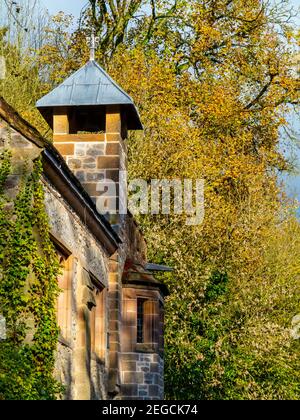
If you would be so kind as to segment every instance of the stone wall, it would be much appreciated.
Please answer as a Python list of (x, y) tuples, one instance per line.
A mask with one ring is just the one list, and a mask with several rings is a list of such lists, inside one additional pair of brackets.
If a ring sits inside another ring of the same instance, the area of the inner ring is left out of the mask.
[[(122, 351), (121, 362), (121, 391), (122, 399), (163, 399), (164, 394), (163, 377), (164, 373), (162, 337), (163, 331), (161, 323), (162, 315), (161, 310), (162, 298), (159, 291), (154, 288), (136, 285), (124, 285), (123, 290), (123, 315), (121, 347)], [(137, 342), (137, 301), (139, 297), (145, 300), (144, 309), (144, 321), (143, 342)]]
[[(114, 199), (119, 197), (119, 172), (126, 170), (127, 163), (126, 136), (126, 130), (122, 130), (122, 124), (120, 110), (120, 106), (108, 106), (102, 111), (106, 113), (106, 128), (105, 133), (96, 134), (92, 133), (80, 134), (69, 134), (68, 115), (62, 115), (61, 109), (59, 115), (54, 115), (54, 145), (64, 158), (69, 167), (74, 173), (97, 205), (99, 211), (105, 212), (106, 211), (118, 210), (118, 202)], [(110, 184), (104, 200), (101, 184), (104, 180), (112, 180), (115, 184)]]
[(72, 261), (72, 278), (71, 328), (71, 332), (68, 341), (61, 337), (58, 347), (56, 367), (56, 375), (66, 387), (65, 399), (106, 399), (108, 388), (107, 373), (108, 369), (107, 330), (107, 325), (109, 317), (108, 302), (105, 301), (105, 310), (103, 315), (104, 329), (104, 358), (101, 360), (92, 354), (90, 339), (90, 311), (87, 307), (83, 297), (88, 289), (84, 281), (83, 272), (90, 272), (104, 287), (108, 288), (108, 279), (109, 261), (101, 246), (85, 227), (81, 221), (68, 205), (49, 184), (45, 182), (45, 201), (47, 212), (49, 216), (53, 234), (56, 240), (69, 250)]
[[(105, 324), (103, 329), (105, 334), (104, 347), (104, 355), (101, 360), (91, 351), (90, 334), (90, 312), (83, 298), (87, 287), (85, 283), (83, 273), (90, 273), (104, 288), (108, 288), (109, 259), (103, 247), (96, 239), (77, 215), (54, 187), (49, 182), (45, 176), (42, 181), (45, 193), (45, 202), (55, 246), (65, 251), (70, 262), (69, 276), (70, 286), (70, 302), (66, 308), (67, 316), (70, 321), (68, 328), (68, 338), (60, 336), (56, 355), (55, 376), (66, 388), (65, 399), (106, 399), (108, 383), (107, 375), (108, 369), (108, 362), (107, 337), (109, 314), (107, 297), (104, 304), (105, 310), (103, 316)], [(19, 191), (20, 181), (25, 170), (30, 171), (33, 165), (33, 160), (39, 156), (43, 149), (27, 139), (24, 135), (13, 128), (4, 120), (0, 118), (0, 150), (9, 149), (12, 153), (13, 172), (9, 175), (5, 188), (7, 195), (13, 200)]]
[(87, 229), (79, 218), (69, 205), (65, 202), (57, 191), (46, 181), (44, 184), (46, 209), (48, 214), (52, 232), (58, 239), (63, 244), (69, 249), (73, 257), (77, 258), (80, 262), (82, 267), (86, 268), (93, 273), (94, 276), (99, 279), (104, 286), (108, 287), (108, 258), (103, 250), (101, 246)]
[(151, 353), (123, 353), (121, 358), (122, 362), (122, 399), (140, 400), (138, 399), (147, 400), (162, 400), (164, 396), (163, 375), (164, 377), (164, 365), (162, 357), (157, 354)]

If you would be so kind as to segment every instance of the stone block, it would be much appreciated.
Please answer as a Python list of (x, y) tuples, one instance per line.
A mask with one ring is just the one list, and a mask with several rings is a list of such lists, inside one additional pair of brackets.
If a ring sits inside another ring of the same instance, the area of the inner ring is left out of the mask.
[(69, 121), (67, 113), (67, 110), (64, 108), (58, 108), (54, 110), (53, 123), (53, 130), (54, 134), (68, 134), (69, 132)]
[(87, 158), (82, 159), (82, 167), (85, 169), (96, 169), (96, 158), (92, 157), (85, 157)]
[(114, 320), (117, 321), (121, 319), (121, 315), (119, 310), (117, 309), (112, 309), (114, 310), (110, 310), (109, 313), (110, 320)]
[(148, 367), (149, 371), (150, 369), (149, 363), (143, 362), (139, 362), (138, 365), (138, 371), (142, 371), (142, 369)]
[(159, 397), (159, 387), (156, 385), (149, 385), (149, 396), (152, 397), (157, 397), (155, 396)]
[(143, 355), (143, 353), (140, 357), (140, 360), (146, 362), (152, 362), (152, 357), (149, 355)]
[(157, 363), (151, 363), (150, 366), (150, 371), (153, 373), (158, 373), (159, 369), (159, 367)]
[(100, 142), (104, 142), (105, 140), (105, 134), (84, 133), (82, 134), (55, 134), (55, 132), (53, 136), (53, 140), (56, 144), (56, 142), (60, 142), (67, 143), (65, 142), (83, 143)]
[(12, 143), (13, 147), (16, 148), (26, 149), (27, 148), (33, 148), (33, 144), (26, 139), (20, 134), (19, 133), (15, 133), (11, 135)]
[(113, 332), (111, 330), (109, 334), (110, 342), (114, 343), (112, 342), (116, 342), (115, 343), (119, 342), (119, 332), (117, 331)]
[(105, 174), (104, 176), (104, 171), (102, 172), (87, 172), (86, 174), (86, 178), (87, 182), (95, 182), (104, 180)]
[(153, 384), (154, 382), (154, 377), (152, 373), (145, 373), (144, 377), (145, 379), (145, 383), (148, 384)]
[(89, 183), (85, 182), (84, 184), (83, 182), (83, 186), (87, 193), (91, 196), (96, 196), (100, 194), (97, 191), (97, 185), (94, 181), (94, 183)]
[(114, 106), (107, 106), (106, 113), (106, 132), (109, 133), (121, 133), (121, 119), (120, 106), (116, 105), (112, 105)]
[(118, 143), (122, 140), (121, 135), (116, 133), (114, 134), (107, 133), (106, 135), (106, 139), (107, 143), (114, 142), (114, 143), (118, 142)]
[(120, 350), (120, 343), (116, 342), (110, 342), (109, 348), (111, 352), (119, 352)]
[(122, 356), (122, 360), (125, 361), (138, 361), (139, 359), (139, 354), (133, 353), (123, 353)]
[(109, 330), (112, 332), (119, 331), (120, 325), (120, 321), (114, 320), (110, 320), (109, 323)]
[(89, 156), (97, 157), (98, 156), (104, 155), (104, 144), (93, 144), (91, 145), (87, 145), (86, 148), (86, 155)]
[(55, 144), (54, 144), (56, 148), (59, 152), (62, 155), (67, 156), (74, 155), (74, 144), (70, 143), (57, 143)]
[(141, 372), (123, 372), (123, 383), (126, 384), (141, 384), (144, 382), (143, 373)]
[(128, 372), (136, 372), (137, 370), (136, 362), (132, 361), (128, 361), (126, 360), (122, 362), (122, 370)]
[(110, 289), (109, 296), (110, 301), (115, 302), (119, 300), (120, 299), (120, 295), (119, 291), (114, 291), (114, 292), (111, 290)]
[(103, 156), (97, 158), (97, 168), (100, 169), (118, 169), (120, 164), (120, 162), (119, 157)]
[(139, 390), (139, 397), (147, 397), (148, 396), (148, 392), (146, 391), (141, 390), (140, 392)]
[(127, 313), (125, 308), (124, 310), (123, 308), (123, 322), (125, 327), (135, 327), (136, 329), (136, 312), (131, 312)]
[(121, 386), (121, 393), (125, 396), (132, 396), (130, 397), (138, 396), (138, 385), (136, 384), (125, 384)]
[(85, 154), (86, 150), (86, 145), (84, 144), (75, 144), (75, 157), (84, 157), (86, 153)]
[(118, 369), (113, 368), (112, 370), (110, 367), (109, 371), (108, 390), (108, 392), (113, 393), (113, 394), (118, 393), (118, 389), (119, 377)]
[(106, 179), (107, 179), (111, 180), (115, 182), (119, 182), (119, 170), (106, 170)]
[(120, 313), (119, 308), (119, 300), (117, 299), (109, 299), (108, 302), (108, 306), (110, 310), (118, 310), (119, 314)]
[(152, 360), (155, 364), (155, 362), (159, 362), (161, 359), (158, 354), (153, 354), (152, 356)]
[(82, 165), (82, 161), (80, 159), (68, 158), (67, 161), (67, 163), (70, 169), (73, 170), (80, 169)]
[(107, 143), (106, 146), (106, 155), (119, 155), (120, 148), (119, 143), (115, 142), (116, 143)]
[(113, 292), (112, 293), (116, 292), (121, 293), (121, 285), (118, 285), (120, 284), (113, 282), (115, 283), (111, 283), (109, 288), (109, 292)]

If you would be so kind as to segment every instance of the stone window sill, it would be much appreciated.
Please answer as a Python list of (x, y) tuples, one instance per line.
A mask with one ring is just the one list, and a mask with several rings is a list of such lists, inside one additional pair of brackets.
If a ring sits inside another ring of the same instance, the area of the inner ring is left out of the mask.
[(136, 352), (143, 353), (157, 353), (157, 349), (155, 344), (137, 343), (135, 348)]

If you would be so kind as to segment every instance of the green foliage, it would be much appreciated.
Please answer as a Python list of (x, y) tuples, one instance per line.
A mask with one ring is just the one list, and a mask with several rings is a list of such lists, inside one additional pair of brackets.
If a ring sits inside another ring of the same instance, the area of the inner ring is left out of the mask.
[[(42, 44), (47, 20), (41, 9), (37, 10), (39, 6), (38, 2), (29, 0), (26, 5), (22, 5), (18, 17), (30, 27), (30, 31), (26, 32), (12, 18), (3, 0), (0, 0), (0, 56), (5, 60), (5, 77), (0, 79), (0, 96), (13, 106), (23, 118), (39, 129), (44, 136), (48, 135), (49, 127), (35, 106), (37, 100), (46, 93), (47, 85), (41, 81), (40, 75), (43, 71), (38, 59), (37, 46)], [(35, 21), (36, 15), (39, 12), (38, 22)], [(1, 23), (5, 25), (3, 28)]]
[(206, 288), (205, 293), (205, 297), (206, 301), (209, 301), (217, 299), (220, 296), (227, 292), (227, 287), (228, 277), (226, 273), (222, 273), (215, 271), (217, 272), (213, 272), (210, 280)]
[[(283, 125), (286, 109), (274, 105), (273, 98), (265, 98), (265, 103), (249, 112), (239, 111), (242, 83), (236, 83), (237, 66), (230, 70), (226, 55), (223, 65), (229, 69), (216, 76), (222, 65), (215, 68), (208, 65), (199, 82), (187, 75), (178, 76), (172, 64), (138, 49), (115, 56), (109, 71), (135, 99), (145, 127), (145, 136), (131, 135), (129, 143), (129, 162), (130, 176), (134, 179), (164, 179), (203, 178), (205, 182), (205, 218), (200, 226), (187, 226), (185, 216), (172, 214), (167, 216), (139, 216), (139, 222), (146, 236), (150, 261), (172, 266), (175, 271), (164, 278), (171, 292), (166, 302), (165, 353), (165, 386), (168, 399), (299, 399), (300, 369), (300, 347), (290, 335), (291, 321), (300, 311), (300, 226), (291, 209), (291, 204), (283, 196), (277, 177), (277, 169), (283, 169), (286, 165), (278, 147), (280, 120)], [(263, 54), (265, 49), (254, 42), (256, 53)], [(278, 55), (278, 61), (285, 65), (284, 56)], [(227, 83), (232, 86), (225, 94), (223, 90)]]
[[(236, 399), (246, 400), (253, 399), (272, 400), (285, 399), (298, 400), (300, 395), (299, 353), (300, 349), (299, 341), (293, 340), (289, 334), (291, 315), (295, 313), (299, 307), (299, 296), (295, 295), (299, 289), (299, 278), (291, 280), (290, 284), (281, 285), (277, 293), (272, 287), (265, 286), (259, 298), (252, 284), (248, 290), (249, 296), (243, 296), (243, 286), (240, 291), (235, 290), (235, 280), (214, 272), (201, 298), (195, 289), (191, 294), (189, 303), (180, 300), (173, 289), (167, 304), (166, 324), (166, 390), (168, 398), (177, 399), (228, 400)], [(261, 279), (257, 276), (257, 289), (261, 288)], [(270, 299), (268, 306), (264, 308), (263, 300)], [(185, 292), (181, 286), (181, 293)]]
[(57, 346), (58, 330), (56, 320), (56, 300), (58, 292), (57, 279), (59, 272), (59, 264), (49, 234), (48, 218), (44, 206), (44, 193), (40, 179), (42, 168), (40, 160), (34, 161), (33, 171), (25, 171), (18, 194), (13, 201), (4, 194), (4, 186), (11, 171), (11, 154), (5, 150), (0, 156), (0, 194), (0, 306), (2, 315), (6, 318), (7, 332), (7, 340), (0, 344), (0, 399), (54, 399), (61, 390), (60, 385), (53, 379), (54, 355)]

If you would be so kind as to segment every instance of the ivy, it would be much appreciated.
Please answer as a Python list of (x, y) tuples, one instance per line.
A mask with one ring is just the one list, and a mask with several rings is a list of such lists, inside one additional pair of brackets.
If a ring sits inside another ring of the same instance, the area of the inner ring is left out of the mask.
[(55, 399), (62, 389), (59, 383), (53, 378), (53, 374), (58, 335), (58, 329), (56, 319), (56, 301), (58, 293), (57, 277), (60, 269), (58, 260), (50, 238), (49, 223), (48, 218), (44, 205), (44, 193), (41, 181), (42, 168), (41, 159), (36, 160), (31, 171), (26, 170), (20, 182), (20, 186), (16, 198), (12, 199), (5, 195), (5, 186), (12, 171), (11, 153), (6, 150), (0, 155), (0, 305), (0, 311), (6, 320), (7, 330), (7, 341), (0, 343), (0, 399)]

